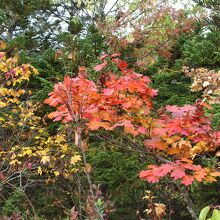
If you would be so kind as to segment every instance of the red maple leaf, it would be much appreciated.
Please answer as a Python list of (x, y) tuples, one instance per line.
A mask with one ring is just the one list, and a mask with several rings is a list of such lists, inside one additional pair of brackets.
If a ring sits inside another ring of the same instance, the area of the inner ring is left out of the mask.
[(190, 175), (186, 175), (182, 178), (181, 183), (187, 186), (192, 184), (194, 180), (194, 177)]
[(172, 176), (175, 180), (183, 178), (186, 174), (184, 170), (184, 169), (181, 168), (177, 166), (172, 170), (171, 174), (171, 178)]
[(103, 90), (103, 94), (107, 96), (111, 96), (114, 92), (114, 89), (108, 88)]
[(161, 140), (161, 138), (157, 136), (154, 137), (150, 139), (146, 140), (145, 141), (144, 143), (146, 147), (150, 147), (150, 148), (163, 150), (166, 149), (167, 146), (165, 142)]
[(174, 117), (181, 117), (185, 114), (187, 113), (185, 112), (194, 111), (196, 110), (196, 107), (192, 105), (187, 105), (180, 107), (174, 105), (172, 106), (168, 105), (167, 107), (166, 105), (166, 110), (170, 112), (171, 112)]
[(157, 176), (162, 177), (166, 175), (171, 172), (174, 168), (175, 167), (171, 164), (167, 164), (169, 163), (165, 164), (162, 164), (162, 165), (158, 167), (158, 169), (156, 173)]
[(125, 63), (125, 61), (118, 58), (116, 58), (111, 60), (113, 61), (111, 62), (115, 62), (118, 66), (118, 68), (122, 71), (126, 69), (127, 69), (128, 65), (126, 61)]
[(145, 179), (149, 182), (154, 183), (159, 182), (159, 177), (154, 175), (152, 175), (152, 170), (145, 170), (147, 171), (142, 171), (139, 173), (139, 177)]

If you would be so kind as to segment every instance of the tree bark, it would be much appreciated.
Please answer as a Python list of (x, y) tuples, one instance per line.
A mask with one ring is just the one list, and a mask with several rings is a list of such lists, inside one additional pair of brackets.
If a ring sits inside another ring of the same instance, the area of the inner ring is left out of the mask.
[[(81, 128), (77, 126), (75, 129), (75, 144), (80, 151), (82, 156), (82, 161), (84, 165), (84, 167), (86, 167), (87, 161), (86, 157), (85, 150), (82, 145), (82, 132)], [(89, 186), (89, 190), (91, 194), (93, 202), (93, 204), (90, 204), (93, 206), (94, 210), (99, 218), (100, 220), (104, 220), (104, 219), (99, 209), (96, 205), (96, 200), (94, 192), (92, 185), (93, 185), (92, 182), (90, 175), (90, 173), (85, 171), (87, 180)]]
[(198, 218), (196, 213), (193, 208), (194, 208), (194, 207), (189, 191), (187, 189), (183, 192), (183, 196), (185, 203), (186, 203), (188, 212), (191, 214), (193, 220), (199, 220), (199, 218)]

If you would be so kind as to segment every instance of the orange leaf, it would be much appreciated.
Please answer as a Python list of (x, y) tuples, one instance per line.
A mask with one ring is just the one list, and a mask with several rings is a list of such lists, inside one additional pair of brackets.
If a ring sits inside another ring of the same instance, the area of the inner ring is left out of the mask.
[(194, 177), (190, 175), (186, 175), (182, 178), (181, 183), (182, 183), (187, 186), (192, 184), (194, 180)]

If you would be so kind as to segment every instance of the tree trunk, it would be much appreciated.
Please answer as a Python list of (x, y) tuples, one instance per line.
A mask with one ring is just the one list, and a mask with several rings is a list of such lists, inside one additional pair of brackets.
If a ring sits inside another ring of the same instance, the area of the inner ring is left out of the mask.
[(183, 192), (183, 196), (185, 203), (186, 203), (188, 212), (191, 214), (193, 220), (199, 220), (196, 213), (195, 212), (193, 208), (193, 206), (194, 206), (191, 198), (190, 195), (189, 191), (187, 189)]

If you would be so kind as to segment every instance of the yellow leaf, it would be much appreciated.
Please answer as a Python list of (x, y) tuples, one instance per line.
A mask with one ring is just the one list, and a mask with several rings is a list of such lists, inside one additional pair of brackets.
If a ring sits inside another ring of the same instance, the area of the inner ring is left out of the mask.
[(11, 160), (9, 164), (12, 165), (13, 165), (19, 162), (17, 159), (13, 159), (15, 160)]
[(1, 101), (0, 102), (0, 108), (3, 108), (7, 106), (7, 104)]
[(11, 159), (15, 159), (16, 158), (16, 154), (13, 153), (12, 157), (11, 158)]
[(57, 135), (55, 138), (55, 142), (58, 143), (60, 143), (64, 141), (65, 140), (65, 136), (63, 135)]
[(41, 161), (44, 165), (45, 163), (50, 162), (50, 157), (48, 156), (42, 156)]
[(62, 146), (61, 144), (61, 149), (64, 154), (68, 149), (68, 145), (64, 144)]
[(54, 175), (57, 176), (61, 175), (60, 174), (59, 171), (54, 171)]
[(32, 150), (30, 149), (26, 149), (25, 153), (28, 155), (31, 155), (32, 154)]
[(39, 166), (37, 170), (38, 174), (41, 175), (42, 175), (42, 170), (40, 166)]
[(8, 94), (8, 90), (6, 88), (2, 87), (1, 89), (0, 87), (0, 96), (6, 96)]
[(71, 156), (71, 160), (70, 163), (74, 165), (78, 162), (81, 161), (81, 156), (80, 155), (76, 155), (72, 157)]
[(173, 155), (178, 153), (179, 151), (180, 150), (176, 148), (172, 148), (167, 150), (168, 154)]
[(206, 176), (204, 179), (205, 181), (209, 183), (216, 182), (217, 181), (215, 177), (211, 176)]
[(76, 173), (77, 171), (78, 173), (78, 169), (76, 168), (72, 168), (71, 171), (72, 172)]

